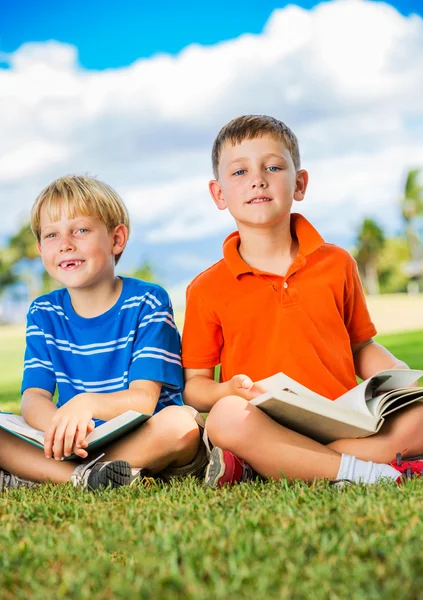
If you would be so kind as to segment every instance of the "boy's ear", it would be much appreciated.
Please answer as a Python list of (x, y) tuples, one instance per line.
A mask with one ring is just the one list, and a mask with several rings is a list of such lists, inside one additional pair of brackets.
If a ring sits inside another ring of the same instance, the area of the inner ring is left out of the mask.
[(294, 194), (294, 200), (298, 201), (302, 201), (304, 199), (309, 180), (309, 176), (307, 171), (301, 168), (296, 174), (296, 186)]
[(112, 251), (113, 255), (120, 255), (125, 248), (128, 240), (128, 230), (125, 224), (118, 224), (114, 229), (112, 233), (113, 244)]
[(36, 244), (37, 249), (40, 255), (42, 254), (41, 250), (41, 246), (39, 241), (37, 241)]
[(219, 210), (223, 210), (227, 208), (227, 206), (223, 196), (223, 192), (218, 181), (216, 180), (211, 180), (209, 183), (209, 190), (214, 202)]

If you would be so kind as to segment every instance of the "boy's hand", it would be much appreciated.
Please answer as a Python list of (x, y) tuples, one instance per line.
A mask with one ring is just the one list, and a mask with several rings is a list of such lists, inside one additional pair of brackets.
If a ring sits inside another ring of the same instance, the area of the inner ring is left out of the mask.
[(232, 393), (245, 399), (246, 400), (251, 400), (264, 393), (255, 387), (253, 382), (248, 376), (243, 374), (239, 374), (232, 377), (230, 384), (233, 390)]
[(86, 458), (88, 454), (85, 450), (87, 444), (85, 440), (86, 436), (94, 429), (93, 412), (88, 398), (89, 394), (80, 394), (68, 402), (57, 410), (52, 419), (51, 424), (44, 437), (44, 451), (46, 458), (54, 457), (57, 461), (69, 456), (73, 453), (82, 458)]

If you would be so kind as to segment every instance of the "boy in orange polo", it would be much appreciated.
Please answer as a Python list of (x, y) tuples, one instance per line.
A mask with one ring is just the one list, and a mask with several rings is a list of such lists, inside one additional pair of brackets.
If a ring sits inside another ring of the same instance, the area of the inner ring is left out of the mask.
[[(215, 179), (209, 183), (210, 192), (219, 210), (229, 209), (239, 229), (226, 239), (223, 246), (224, 258), (195, 278), (188, 288), (182, 353), (186, 381), (184, 401), (202, 412), (210, 411), (207, 423), (208, 436), (214, 446), (206, 476), (206, 484), (213, 486), (247, 480), (254, 471), (264, 477), (312, 480), (318, 478), (373, 483), (384, 477), (400, 482), (405, 473), (422, 474), (423, 461), (414, 459), (394, 461), (396, 454), (403, 451), (406, 457), (423, 454), (423, 405), (418, 403), (408, 407), (386, 422), (381, 432), (369, 438), (338, 440), (326, 446), (281, 426), (248, 402), (259, 393), (252, 383), (281, 371), (318, 393), (334, 399), (356, 385), (356, 374), (365, 379), (384, 369), (409, 367), (372, 339), (376, 330), (369, 316), (355, 262), (346, 251), (325, 241), (301, 214), (291, 214), (292, 203), (304, 200), (309, 174), (301, 168), (297, 138), (284, 123), (268, 116), (250, 115), (235, 119), (222, 128), (214, 143), (212, 157)], [(221, 363), (220, 383), (214, 381), (214, 367)]]

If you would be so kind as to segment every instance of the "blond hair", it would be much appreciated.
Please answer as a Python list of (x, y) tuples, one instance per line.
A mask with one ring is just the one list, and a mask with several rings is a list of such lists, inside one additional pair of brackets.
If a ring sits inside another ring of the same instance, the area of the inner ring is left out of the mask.
[(258, 138), (264, 135), (269, 134), (275, 137), (285, 145), (291, 156), (296, 170), (300, 170), (300, 157), (298, 139), (288, 126), (281, 121), (273, 117), (265, 115), (246, 115), (236, 118), (225, 125), (218, 134), (213, 144), (212, 153), (212, 162), (213, 172), (216, 179), (218, 178), (218, 170), (221, 153), (223, 146), (228, 142), (234, 145), (239, 144), (245, 140)]
[[(106, 226), (110, 233), (117, 225), (122, 224), (126, 226), (129, 234), (130, 225), (128, 212), (123, 201), (113, 188), (93, 177), (82, 175), (66, 175), (55, 180), (42, 190), (36, 199), (31, 211), (31, 228), (38, 242), (40, 242), (41, 231), (40, 220), (41, 209), (45, 206), (49, 216), (53, 222), (59, 220), (62, 209), (68, 218), (74, 218), (78, 215), (98, 217)], [(115, 256), (115, 265), (119, 261), (121, 254)]]

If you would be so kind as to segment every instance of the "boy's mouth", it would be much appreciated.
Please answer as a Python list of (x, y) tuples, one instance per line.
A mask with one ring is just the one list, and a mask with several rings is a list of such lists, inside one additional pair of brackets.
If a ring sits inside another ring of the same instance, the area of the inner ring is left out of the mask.
[(66, 260), (68, 261), (63, 261), (59, 263), (59, 267), (65, 270), (72, 270), (77, 268), (82, 265), (85, 261), (81, 260)]
[(270, 202), (271, 200), (272, 199), (267, 197), (261, 196), (263, 197), (257, 197), (253, 198), (246, 203), (248, 204), (254, 204)]

